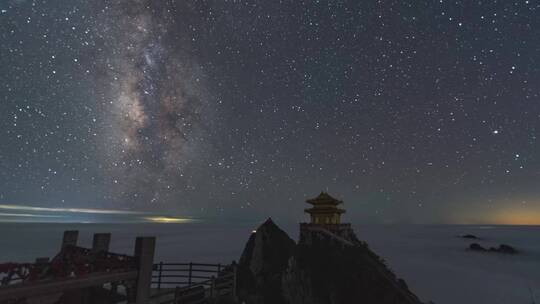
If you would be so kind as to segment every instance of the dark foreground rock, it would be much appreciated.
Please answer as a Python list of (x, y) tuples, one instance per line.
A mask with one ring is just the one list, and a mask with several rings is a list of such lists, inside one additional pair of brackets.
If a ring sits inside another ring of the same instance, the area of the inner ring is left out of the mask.
[(480, 238), (475, 235), (471, 234), (463, 234), (465, 235), (461, 235), (460, 237), (466, 239), (478, 239)]
[(405, 282), (394, 275), (377, 255), (368, 248), (367, 244), (357, 240), (352, 231), (343, 237), (329, 232), (323, 229), (317, 229), (302, 231), (299, 243), (295, 244), (287, 235), (268, 219), (249, 239), (239, 264), (239, 297), (248, 304), (349, 304), (353, 303), (372, 304), (417, 304), (421, 302), (410, 292)]

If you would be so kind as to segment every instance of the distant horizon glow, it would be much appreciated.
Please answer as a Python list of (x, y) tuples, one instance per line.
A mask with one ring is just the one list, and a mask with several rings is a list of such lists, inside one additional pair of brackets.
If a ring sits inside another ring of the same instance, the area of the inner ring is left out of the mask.
[(540, 225), (540, 211), (536, 210), (524, 209), (509, 209), (505, 210), (499, 210), (492, 216), (495, 222), (501, 225), (518, 225), (522, 226), (533, 225)]
[(149, 214), (146, 212), (124, 210), (103, 209), (81, 208), (73, 208), (51, 207), (42, 207), (23, 205), (18, 205), (0, 204), (0, 209), (7, 210), (35, 211), (46, 212), (60, 212), (77, 213), (100, 214)]
[(152, 216), (150, 217), (143, 217), (144, 220), (154, 223), (186, 223), (195, 221), (193, 219), (183, 218), (174, 217), (160, 216)]
[(0, 212), (0, 217), (36, 217), (55, 218), (62, 218), (65, 216), (59, 215), (45, 215), (37, 214), (19, 213), (8, 213)]
[[(81, 208), (40, 207), (34, 206), (10, 205), (0, 204), (0, 222), (29, 222), (79, 223), (101, 223), (105, 222), (118, 223), (137, 223), (141, 222), (158, 223), (186, 223), (195, 221), (194, 219), (178, 216), (172, 216), (153, 213), (124, 210), (103, 209)], [(78, 216), (74, 216), (78, 214), (88, 215), (93, 214), (98, 216), (91, 218)], [(28, 211), (51, 213), (49, 212), (64, 213), (62, 214), (27, 213)], [(1, 210), (9, 210), (14, 212), (1, 212)], [(23, 213), (14, 213), (18, 211), (27, 211)]]

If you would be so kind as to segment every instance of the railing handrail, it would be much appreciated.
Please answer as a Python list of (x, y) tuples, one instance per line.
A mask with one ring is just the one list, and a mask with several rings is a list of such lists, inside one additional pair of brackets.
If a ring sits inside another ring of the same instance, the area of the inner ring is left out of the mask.
[(309, 230), (314, 232), (318, 232), (322, 233), (331, 238), (332, 238), (337, 241), (340, 242), (345, 245), (350, 246), (354, 246), (354, 244), (350, 241), (324, 228), (320, 227), (310, 227)]
[(156, 265), (171, 266), (187, 266), (191, 265), (194, 266), (213, 267), (222, 267), (231, 265), (229, 264), (225, 264), (217, 263), (213, 264), (207, 263), (169, 263), (161, 262), (159, 263), (154, 263), (154, 267)]
[[(181, 272), (185, 271), (185, 272), (189, 271), (189, 269), (181, 268), (177, 269), (161, 269), (162, 272)], [(203, 273), (216, 273), (216, 271), (215, 270), (201, 269), (192, 269), (192, 271), (195, 271)], [(154, 271), (158, 271), (160, 269), (154, 269)]]

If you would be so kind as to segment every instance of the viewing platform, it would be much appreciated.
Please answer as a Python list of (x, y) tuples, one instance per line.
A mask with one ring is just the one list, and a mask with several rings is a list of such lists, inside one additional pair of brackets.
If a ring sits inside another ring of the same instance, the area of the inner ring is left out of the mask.
[(155, 237), (136, 237), (133, 255), (118, 254), (109, 252), (111, 233), (95, 233), (91, 249), (77, 246), (78, 231), (65, 231), (59, 253), (53, 258), (37, 258), (34, 263), (8, 263), (0, 264), (0, 304), (26, 303), (57, 304), (122, 303), (151, 304), (193, 304), (225, 298), (236, 299), (236, 263), (225, 265), (220, 264), (164, 262), (154, 263)]

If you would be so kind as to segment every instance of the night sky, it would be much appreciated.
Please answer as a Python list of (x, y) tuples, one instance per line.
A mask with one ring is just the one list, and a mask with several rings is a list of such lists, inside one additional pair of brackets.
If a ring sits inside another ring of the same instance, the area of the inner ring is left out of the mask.
[(346, 220), (357, 222), (402, 223), (540, 223), (540, 35), (540, 3), (536, 1), (278, 1), (83, 1), (5, 0), (0, 3), (0, 204), (69, 208), (98, 208), (158, 212), (169, 215), (245, 220), (272, 217), (284, 219), (303, 219), (304, 200), (324, 190), (345, 201)]

